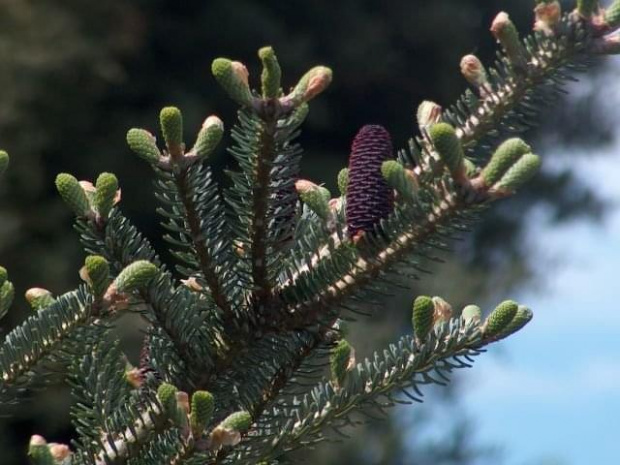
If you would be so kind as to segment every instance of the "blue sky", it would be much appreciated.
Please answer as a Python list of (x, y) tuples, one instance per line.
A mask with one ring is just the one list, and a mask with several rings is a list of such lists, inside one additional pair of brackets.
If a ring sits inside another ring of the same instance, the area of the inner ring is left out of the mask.
[[(546, 276), (547, 284), (536, 291), (521, 290), (515, 297), (535, 310), (535, 319), (523, 332), (501, 343), (489, 354), (484, 355), (466, 375), (465, 407), (475, 418), (480, 442), (502, 444), (507, 465), (580, 465), (620, 463), (618, 449), (620, 438), (620, 290), (620, 125), (616, 141), (601, 154), (583, 153), (576, 168), (586, 182), (595, 183), (599, 192), (613, 204), (608, 216), (602, 226), (578, 222), (551, 228), (541, 219), (532, 229), (531, 238), (538, 268)], [(609, 66), (604, 105), (613, 113), (601, 112), (620, 121), (620, 86), (616, 78), (620, 73), (620, 63), (616, 60)], [(553, 169), (562, 160), (547, 152), (547, 169)]]

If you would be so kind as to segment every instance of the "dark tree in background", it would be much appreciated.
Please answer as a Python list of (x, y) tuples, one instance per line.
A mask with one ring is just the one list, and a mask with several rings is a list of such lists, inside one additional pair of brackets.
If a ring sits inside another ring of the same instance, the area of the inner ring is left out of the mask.
[[(0, 7), (0, 142), (13, 156), (9, 177), (0, 190), (0, 262), (10, 264), (14, 283), (22, 289), (38, 280), (57, 294), (68, 287), (83, 258), (70, 228), (69, 214), (53, 191), (54, 174), (65, 170), (87, 180), (105, 169), (117, 173), (122, 183), (124, 209), (152, 239), (158, 222), (153, 212), (143, 210), (149, 190), (142, 187), (149, 168), (130, 155), (124, 143), (126, 130), (132, 126), (148, 127), (159, 108), (171, 103), (183, 109), (188, 128), (197, 127), (208, 114), (217, 112), (230, 127), (234, 118), (233, 107), (213, 83), (208, 67), (215, 56), (228, 56), (250, 64), (258, 62), (253, 55), (260, 45), (272, 44), (290, 76), (299, 75), (311, 64), (326, 63), (334, 69), (334, 82), (327, 96), (314, 104), (301, 140), (307, 151), (303, 168), (306, 179), (333, 179), (329, 187), (335, 190), (336, 171), (346, 163), (352, 136), (363, 124), (376, 123), (390, 128), (396, 147), (402, 147), (414, 131), (414, 110), (424, 98), (448, 105), (466, 88), (458, 69), (461, 56), (473, 52), (488, 59), (494, 47), (488, 28), (493, 15), (506, 4), (497, 0), (396, 0), (388, 2), (358, 0), (269, 2), (242, 0), (225, 2), (144, 0), (109, 0), (102, 2), (35, 0), (5, 0)], [(522, 284), (533, 272), (523, 253), (521, 218), (535, 207), (545, 203), (560, 221), (580, 215), (600, 216), (603, 204), (567, 171), (539, 176), (541, 181), (487, 215), (471, 236), (456, 246), (459, 253), (424, 282), (425, 292), (432, 292), (433, 281), (442, 283), (445, 295), (458, 306), (474, 295), (492, 297)], [(481, 462), (489, 450), (475, 446), (470, 421), (459, 413), (454, 399), (458, 384), (442, 395), (458, 420), (445, 428), (445, 440), (438, 444), (410, 441), (434, 417), (431, 409), (408, 409), (406, 419), (387, 420), (356, 431), (355, 436), (373, 452), (363, 457), (353, 441), (335, 454), (323, 445), (310, 463), (360, 463), (469, 464)], [(45, 397), (34, 395), (32, 407), (21, 412), (30, 415), (0, 422), (0, 449), (3, 463), (13, 463), (26, 446), (16, 441), (35, 431), (59, 440), (68, 431), (67, 396), (62, 392), (46, 391)], [(363, 355), (395, 332), (395, 325), (408, 325), (409, 314), (395, 313), (390, 305), (357, 332), (354, 344)], [(592, 110), (585, 99), (562, 116), (562, 125), (574, 134), (573, 143), (586, 133), (581, 115)], [(528, 30), (533, 1), (510, 4), (512, 19)], [(605, 143), (608, 133), (606, 127), (587, 128), (589, 143)], [(220, 151), (217, 160), (219, 170), (231, 165), (231, 157)], [(25, 302), (6, 325), (11, 327), (27, 313)], [(412, 295), (396, 295), (394, 308), (404, 308)], [(545, 114), (542, 119), (548, 123), (559, 116)], [(467, 275), (468, 280), (456, 282), (452, 277)], [(260, 70), (250, 68), (251, 77), (257, 78)]]

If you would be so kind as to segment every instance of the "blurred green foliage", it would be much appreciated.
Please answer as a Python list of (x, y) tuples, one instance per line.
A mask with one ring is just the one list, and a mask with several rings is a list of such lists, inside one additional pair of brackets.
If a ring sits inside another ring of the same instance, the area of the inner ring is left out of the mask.
[[(493, 59), (494, 45), (488, 30), (493, 15), (507, 5), (497, 0), (399, 0), (380, 2), (367, 0), (262, 2), (247, 0), (230, 1), (110, 0), (103, 2), (36, 0), (5, 0), (0, 3), (0, 143), (12, 156), (12, 167), (0, 189), (0, 263), (8, 267), (18, 290), (38, 285), (59, 293), (74, 286), (83, 256), (71, 228), (70, 215), (54, 193), (53, 178), (61, 170), (92, 181), (102, 170), (117, 173), (123, 192), (122, 208), (154, 241), (157, 237), (158, 220), (152, 206), (148, 167), (130, 154), (124, 143), (127, 128), (134, 126), (154, 129), (159, 108), (172, 103), (184, 110), (187, 140), (192, 140), (204, 117), (216, 112), (230, 129), (234, 121), (235, 107), (213, 82), (208, 67), (215, 56), (227, 56), (247, 63), (254, 85), (259, 85), (259, 62), (255, 52), (261, 45), (273, 45), (287, 76), (299, 75), (311, 65), (326, 63), (334, 69), (334, 82), (328, 93), (315, 102), (301, 139), (306, 150), (303, 175), (336, 191), (336, 173), (346, 162), (351, 137), (362, 124), (377, 123), (389, 127), (398, 148), (414, 133), (414, 112), (424, 98), (447, 106), (466, 88), (458, 67), (461, 55), (474, 52), (486, 60)], [(425, 294), (432, 294), (441, 282), (442, 293), (458, 307), (475, 297), (477, 301), (491, 300), (532, 276), (523, 240), (524, 215), (542, 205), (559, 221), (582, 215), (597, 217), (604, 211), (601, 201), (576, 181), (569, 169), (542, 176), (519, 196), (495, 209), (466, 239), (456, 245), (457, 255), (441, 267), (433, 266), (434, 275), (420, 284)], [(421, 442), (410, 438), (426, 426), (438, 408), (401, 410), (395, 421), (376, 423), (355, 432), (356, 440), (336, 450), (323, 446), (309, 463), (462, 464), (480, 463), (490, 451), (471, 442), (474, 428), (450, 401), (452, 424), (446, 426), (441, 440)], [(3, 463), (20, 463), (28, 436), (36, 431), (52, 440), (67, 439), (69, 399), (61, 388), (54, 388), (39, 396), (15, 418), (0, 422), (0, 451)], [(391, 340), (410, 320), (409, 307), (414, 292), (394, 297), (393, 302), (352, 334), (359, 357), (381, 343)], [(591, 99), (584, 95), (570, 111), (543, 114), (543, 131), (563, 126), (572, 134), (571, 141), (605, 142), (609, 128), (584, 124), (580, 115), (592, 113)], [(530, 28), (532, 2), (510, 2), (510, 15), (522, 29)], [(232, 161), (221, 148), (214, 162), (219, 172)], [(27, 308), (23, 301), (6, 324), (12, 325), (24, 318)], [(440, 395), (447, 400), (452, 398), (457, 386)]]

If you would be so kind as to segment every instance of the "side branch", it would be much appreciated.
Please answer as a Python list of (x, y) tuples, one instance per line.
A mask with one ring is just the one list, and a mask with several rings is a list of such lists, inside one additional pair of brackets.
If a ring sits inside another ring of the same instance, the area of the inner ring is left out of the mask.
[[(581, 20), (575, 20), (566, 15), (562, 23), (562, 33), (559, 37), (536, 43), (528, 44), (529, 60), (526, 66), (518, 73), (509, 72), (505, 80), (496, 74), (496, 82), (487, 86), (482, 92), (482, 97), (476, 108), (472, 109), (471, 113), (457, 128), (457, 133), (464, 147), (472, 148), (492, 130), (497, 128), (499, 123), (514, 110), (520, 107), (532, 110), (527, 105), (535, 102), (528, 101), (528, 95), (537, 88), (546, 84), (551, 80), (558, 83), (557, 78), (566, 77), (560, 75), (562, 68), (577, 63), (586, 57), (587, 47), (586, 31)], [(499, 62), (498, 67), (506, 67), (505, 63)]]
[[(290, 330), (302, 328), (319, 322), (326, 311), (335, 308), (349, 297), (357, 290), (372, 283), (382, 274), (414, 252), (416, 248), (423, 245), (433, 238), (444, 227), (473, 210), (480, 203), (470, 202), (464, 198), (456, 196), (444, 189), (442, 196), (433, 211), (428, 213), (422, 224), (418, 224), (413, 228), (407, 228), (389, 241), (388, 245), (376, 253), (367, 255), (360, 253), (346, 274), (339, 279), (324, 287), (310, 299), (297, 304), (288, 310), (277, 331), (284, 329)], [(326, 247), (316, 259), (313, 269), (319, 269), (323, 263), (328, 261), (340, 250), (347, 247), (351, 247), (351, 243), (347, 241), (340, 243), (331, 253)], [(288, 282), (282, 289), (283, 293), (290, 292), (295, 295), (293, 287), (297, 285), (297, 281), (313, 272), (311, 269), (298, 275), (297, 280)], [(364, 247), (363, 243), (355, 247)]]
[[(332, 381), (319, 383), (312, 391), (297, 403), (278, 411), (279, 425), (274, 424), (275, 437), (264, 438), (262, 443), (253, 443), (252, 448), (264, 450), (260, 455), (260, 460), (275, 459), (300, 443), (315, 442), (323, 440), (322, 431), (328, 426), (337, 429), (351, 423), (350, 414), (357, 407), (382, 409), (396, 404), (396, 394), (404, 391), (411, 400), (422, 402), (420, 387), (427, 384), (447, 385), (449, 374), (456, 369), (470, 367), (474, 357), (481, 352), (480, 331), (476, 325), (457, 318), (442, 324), (430, 338), (422, 344), (418, 344), (412, 336), (406, 336), (390, 346), (390, 350), (375, 352), (374, 356), (359, 363), (347, 374), (342, 387), (338, 387)], [(254, 439), (249, 435), (244, 441), (248, 443)]]
[(229, 301), (214, 262), (215, 262), (205, 242), (204, 235), (201, 228), (201, 220), (193, 199), (194, 197), (192, 190), (191, 185), (188, 181), (188, 171), (192, 168), (189, 167), (174, 175), (175, 183), (177, 187), (179, 196), (185, 210), (186, 225), (187, 224), (196, 255), (199, 261), (200, 269), (211, 292), (211, 296), (216, 304), (224, 313), (224, 315), (230, 315), (231, 309)]

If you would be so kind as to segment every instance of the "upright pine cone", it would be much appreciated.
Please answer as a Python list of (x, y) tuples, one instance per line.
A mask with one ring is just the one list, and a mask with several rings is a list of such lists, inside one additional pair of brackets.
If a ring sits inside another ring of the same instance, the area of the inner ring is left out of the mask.
[(354, 139), (349, 160), (349, 181), (346, 194), (346, 217), (349, 237), (354, 237), (361, 232), (371, 232), (376, 224), (391, 213), (393, 206), (393, 191), (386, 182), (382, 174), (381, 169), (383, 162), (393, 158), (392, 144), (390, 135), (386, 129), (378, 125), (366, 125), (360, 129)]

